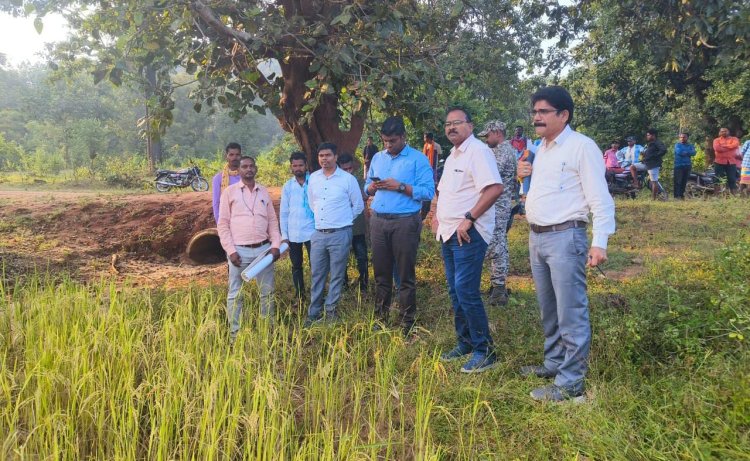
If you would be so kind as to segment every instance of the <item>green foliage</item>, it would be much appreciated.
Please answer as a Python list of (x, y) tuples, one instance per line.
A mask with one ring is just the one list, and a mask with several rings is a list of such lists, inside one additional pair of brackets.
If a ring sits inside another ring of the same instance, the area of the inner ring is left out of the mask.
[(0, 132), (0, 171), (14, 171), (21, 167), (23, 156), (23, 149), (15, 142), (6, 140), (2, 132)]

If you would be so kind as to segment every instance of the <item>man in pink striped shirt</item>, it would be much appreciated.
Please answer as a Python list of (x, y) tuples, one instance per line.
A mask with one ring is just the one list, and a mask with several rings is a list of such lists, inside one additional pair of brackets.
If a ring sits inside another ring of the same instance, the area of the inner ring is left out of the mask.
[[(228, 257), (229, 275), (227, 303), (226, 309), (230, 328), (230, 339), (233, 343), (239, 329), (243, 305), (240, 293), (242, 285), (241, 272), (257, 258), (266, 254), (267, 250), (272, 254), (275, 262), (279, 257), (281, 238), (277, 216), (270, 195), (265, 187), (255, 182), (257, 171), (255, 160), (251, 157), (243, 156), (240, 161), (240, 182), (230, 185), (221, 193), (219, 217), (217, 227), (221, 243)], [(274, 269), (272, 265), (261, 271), (257, 278), (260, 290), (260, 316), (271, 317), (274, 311), (273, 295), (274, 283)]]

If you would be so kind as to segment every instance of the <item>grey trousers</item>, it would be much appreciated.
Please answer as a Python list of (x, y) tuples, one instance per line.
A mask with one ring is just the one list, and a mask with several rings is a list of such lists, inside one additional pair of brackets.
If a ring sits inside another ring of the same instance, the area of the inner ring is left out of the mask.
[(588, 242), (585, 228), (572, 228), (565, 231), (541, 233), (530, 232), (529, 245), (531, 267), (541, 314), (542, 325), (545, 339), (544, 348), (544, 366), (548, 369), (558, 372), (554, 384), (573, 391), (583, 390), (591, 339), (585, 267), (588, 253)]
[[(228, 264), (228, 286), (227, 305), (226, 310), (231, 336), (235, 337), (240, 327), (240, 320), (242, 315), (243, 303), (241, 292), (243, 281), (241, 277), (241, 272), (260, 255), (271, 246), (267, 244), (257, 248), (252, 248), (237, 246), (236, 250), (241, 260), (241, 265), (238, 267), (230, 262)], [(272, 264), (260, 272), (256, 279), (260, 290), (260, 316), (272, 316), (274, 313), (274, 301), (273, 297), (274, 283), (274, 265)]]
[(340, 298), (352, 240), (352, 228), (350, 226), (331, 233), (324, 233), (316, 230), (311, 237), (310, 261), (311, 265), (311, 303), (308, 310), (308, 318), (315, 320), (321, 318), (323, 314), (324, 292), (326, 281), (330, 272), (330, 280), (328, 292), (325, 298), (325, 313), (330, 316), (335, 314), (335, 308)]

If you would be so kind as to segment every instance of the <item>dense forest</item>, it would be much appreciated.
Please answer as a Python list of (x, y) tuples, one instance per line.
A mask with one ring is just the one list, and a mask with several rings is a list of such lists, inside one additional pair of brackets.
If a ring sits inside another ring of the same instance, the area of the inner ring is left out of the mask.
[(250, 15), (226, 2), (174, 2), (171, 8), (129, 1), (105, 8), (97, 2), (12, 2), (4, 11), (36, 17), (40, 28), (47, 13), (63, 14), (72, 26), (69, 40), (49, 49), (47, 66), (0, 68), (0, 168), (4, 170), (72, 170), (115, 159), (176, 166), (191, 158), (213, 159), (228, 140), (239, 140), (252, 155), (279, 144), (283, 128), (309, 156), (321, 141), (335, 141), (346, 150), (355, 151), (367, 134), (377, 134), (378, 122), (390, 113), (406, 117), (411, 143), (420, 146), (422, 132), (433, 131), (446, 146), (441, 125), (444, 109), (456, 103), (467, 107), (474, 115), (476, 126), (495, 118), (531, 129), (527, 115), (529, 95), (539, 86), (558, 83), (569, 88), (577, 104), (573, 125), (605, 146), (632, 134), (642, 143), (646, 128), (657, 127), (668, 146), (680, 130), (689, 132), (693, 141), (704, 147), (707, 162), (712, 158), (710, 141), (723, 125), (742, 138), (750, 129), (750, 6), (740, 1), (639, 2), (635, 1), (584, 0), (579, 2), (486, 0), (475, 2), (431, 1), (411, 12), (409, 2), (388, 2), (374, 9), (354, 3), (321, 2), (319, 11), (302, 1), (299, 11), (248, 6)]
[[(7, 171), (28, 171), (40, 173), (50, 173), (81, 168), (103, 169), (106, 163), (134, 161), (139, 164), (145, 162), (146, 138), (138, 125), (144, 115), (145, 103), (136, 90), (129, 85), (115, 86), (105, 83), (95, 84), (89, 74), (79, 72), (67, 77), (56, 74), (46, 66), (39, 65), (0, 70), (0, 169)], [(282, 132), (276, 120), (270, 116), (251, 114), (236, 122), (220, 109), (207, 113), (196, 113), (187, 95), (190, 84), (175, 89), (174, 121), (161, 140), (164, 147), (163, 164), (168, 165), (180, 165), (191, 159), (215, 159), (229, 140), (240, 142), (249, 154), (257, 154), (280, 141)], [(177, 74), (174, 80), (178, 82), (185, 76)]]

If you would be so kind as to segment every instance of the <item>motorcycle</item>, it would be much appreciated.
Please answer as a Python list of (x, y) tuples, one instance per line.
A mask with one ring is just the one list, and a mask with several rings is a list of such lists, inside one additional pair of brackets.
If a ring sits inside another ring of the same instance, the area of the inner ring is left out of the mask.
[[(622, 195), (632, 199), (635, 199), (640, 189), (636, 188), (631, 175), (630, 170), (626, 170), (620, 173), (608, 173), (606, 174), (609, 193), (613, 196)], [(641, 186), (641, 189), (651, 190), (651, 182), (646, 171), (641, 171), (637, 172), (638, 182)], [(660, 182), (657, 182), (660, 196), (665, 196), (666, 192)]]
[(177, 170), (170, 170), (160, 169), (156, 171), (155, 186), (157, 191), (162, 192), (167, 192), (174, 187), (183, 188), (189, 186), (195, 191), (203, 192), (209, 190), (209, 185), (207, 180), (201, 176), (200, 170), (194, 163), (188, 168)]
[(725, 192), (725, 186), (719, 177), (714, 173), (713, 169), (709, 169), (702, 173), (691, 172), (687, 181), (685, 191), (687, 196), (695, 198), (702, 198), (708, 195), (718, 195)]

